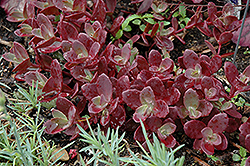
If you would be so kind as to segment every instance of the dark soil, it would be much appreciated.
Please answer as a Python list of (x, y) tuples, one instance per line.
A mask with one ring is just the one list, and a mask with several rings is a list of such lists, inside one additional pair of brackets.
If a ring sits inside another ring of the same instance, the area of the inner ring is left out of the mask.
[[(181, 150), (176, 153), (176, 156), (179, 157), (185, 154), (185, 166), (216, 165), (227, 165), (225, 166), (234, 165), (238, 165), (241, 163), (234, 162), (232, 159), (232, 153), (238, 153), (239, 149), (239, 143), (238, 138), (239, 130), (227, 136), (229, 143), (227, 150), (223, 151), (215, 151), (214, 156), (220, 158), (216, 162), (214, 161), (206, 155), (199, 152), (193, 149), (193, 140), (189, 138), (185, 135), (182, 130), (174, 135), (178, 142), (185, 145)], [(197, 53), (211, 55), (204, 41), (205, 39), (210, 41), (211, 43), (216, 44), (212, 38), (209, 38), (199, 32), (201, 31), (195, 28), (184, 32), (183, 38), (186, 43), (185, 45), (183, 44), (177, 39), (174, 40), (174, 44), (175, 48), (170, 54), (171, 58), (176, 62), (178, 57), (183, 55), (182, 54), (185, 49), (189, 49), (193, 50)], [(18, 23), (11, 23), (7, 21), (3, 9), (0, 8), (0, 39), (11, 43), (15, 41), (20, 43), (24, 45), (28, 50), (28, 46), (25, 38), (21, 38), (15, 35), (14, 31), (17, 27)], [(6, 61), (0, 56), (0, 82), (6, 84), (12, 89), (10, 90), (4, 87), (0, 87), (9, 99), (13, 98), (13, 92), (17, 89), (14, 83), (14, 73), (11, 72), (14, 66), (10, 63)], [(244, 54), (245, 48), (240, 48), (237, 55), (236, 61), (238, 68), (238, 70), (242, 72), (250, 63), (250, 54)], [(44, 134), (44, 137), (49, 140), (51, 140), (58, 146), (62, 147), (68, 144), (70, 137), (64, 134), (60, 134), (50, 135)], [(133, 139), (133, 133), (127, 132), (126, 136), (126, 140), (129, 144), (131, 150), (135, 152), (141, 152)], [(87, 145), (81, 141), (77, 137), (75, 144), (66, 150), (75, 149), (80, 150)], [(231, 42), (224, 46), (222, 50), (222, 54), (224, 53), (233, 52), (235, 49), (235, 44)], [(240, 113), (246, 117), (250, 117), (250, 108), (246, 106), (239, 108)], [(41, 119), (45, 118), (46, 119), (51, 116), (50, 110), (42, 109), (41, 114)], [(10, 47), (0, 43), (0, 55), (7, 53)], [(75, 163), (77, 158), (65, 162), (66, 165), (78, 165)], [(87, 153), (82, 152), (81, 154), (85, 159), (89, 159), (92, 155)], [(246, 103), (250, 103), (249, 99), (248, 94), (243, 94), (242, 96), (246, 101)], [(18, 82), (19, 85), (27, 89), (27, 84), (23, 82)], [(232, 55), (231, 57), (225, 58), (224, 61), (232, 61)], [(130, 155), (126, 150), (123, 155), (126, 156)], [(120, 8), (125, 10), (124, 5), (120, 4)], [(32, 117), (36, 110), (32, 110), (34, 111), (30, 113)], [(218, 74), (223, 78), (223, 73)], [(121, 14), (117, 11), (117, 15)], [(129, 2), (123, 1), (127, 4)]]

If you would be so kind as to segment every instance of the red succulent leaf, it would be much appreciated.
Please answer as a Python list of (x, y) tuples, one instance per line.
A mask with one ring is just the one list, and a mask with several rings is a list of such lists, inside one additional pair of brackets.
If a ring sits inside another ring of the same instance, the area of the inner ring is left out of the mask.
[(185, 76), (185, 73), (178, 75), (175, 79), (173, 86), (173, 87), (178, 88), (178, 90), (182, 93), (183, 93), (188, 89), (192, 87), (193, 87), (194, 83), (194, 80), (187, 79)]
[(25, 81), (31, 86), (32, 86), (32, 82), (34, 82), (35, 87), (36, 85), (37, 80), (38, 82), (38, 86), (39, 88), (43, 88), (47, 80), (47, 78), (42, 74), (37, 71), (30, 71), (26, 73), (24, 77), (25, 77)]
[(56, 81), (55, 84), (58, 85), (58, 88), (61, 88), (62, 86), (63, 79), (61, 66), (60, 65), (57, 59), (54, 59), (51, 64), (50, 68), (51, 78), (52, 76), (55, 80)]
[(172, 105), (176, 104), (179, 100), (181, 95), (180, 91), (176, 88), (174, 87), (169, 87), (171, 88), (167, 88), (163, 94), (162, 92), (162, 95), (164, 99), (164, 100), (167, 104), (168, 105)]
[(125, 65), (128, 61), (130, 59), (131, 53), (131, 47), (129, 43), (128, 43), (124, 45), (121, 51), (121, 56), (119, 55), (115, 55), (114, 59), (117, 63), (121, 65)]
[(27, 59), (29, 59), (29, 56), (25, 48), (20, 44), (16, 42), (15, 43), (14, 41), (13, 46), (10, 50), (11, 51), (2, 55), (4, 59), (11, 62), (18, 63), (18, 64)]
[[(145, 142), (146, 141), (143, 133), (142, 128), (143, 127), (139, 126), (134, 133), (134, 139), (140, 142)], [(144, 122), (144, 126), (147, 132), (147, 136), (150, 137), (152, 133), (153, 132), (151, 132), (148, 130), (149, 128), (147, 124), (145, 123)]]
[(123, 101), (130, 107), (134, 110), (140, 106), (141, 106), (140, 97), (140, 91), (136, 89), (129, 89), (127, 90), (122, 93)]
[(69, 126), (73, 124), (75, 120), (76, 116), (76, 108), (74, 105), (69, 108), (67, 116), (69, 121), (68, 124)]
[(49, 43), (49, 42), (54, 40), (54, 38), (49, 39), (51, 40), (46, 41), (43, 43), (37, 43), (42, 45), (37, 45), (37, 47), (35, 48), (44, 47), (39, 49), (40, 52), (45, 54), (52, 53), (58, 51), (61, 47), (61, 42), (59, 38), (56, 38), (54, 42), (51, 44), (45, 47), (44, 45), (50, 44)]
[(154, 2), (153, 4), (152, 2), (151, 6), (152, 10), (157, 13), (161, 13), (165, 11), (167, 9), (168, 5), (168, 4), (164, 2), (160, 2), (157, 7)]
[(188, 68), (185, 72), (185, 76), (190, 79), (195, 79), (193, 80), (199, 79), (202, 75), (202, 69), (204, 69), (204, 67), (202, 68), (200, 64), (196, 64), (194, 69), (192, 68)]
[(213, 155), (214, 153), (214, 145), (210, 142), (207, 141), (203, 139), (201, 143), (201, 148), (203, 151), (204, 152), (208, 155)]
[(137, 63), (137, 68), (140, 70), (144, 70), (142, 69), (148, 70), (149, 68), (148, 62), (147, 61), (143, 56), (139, 55), (137, 57), (136, 55), (136, 60), (135, 60)]
[(110, 123), (111, 127), (116, 129), (118, 126), (122, 126), (125, 122), (126, 114), (124, 107), (123, 107), (120, 105), (118, 105), (115, 110), (111, 113), (110, 118)]
[(82, 66), (73, 66), (75, 67), (71, 68), (70, 72), (74, 78), (78, 80), (79, 81), (83, 82), (83, 83), (87, 82), (91, 82), (94, 76), (93, 75), (88, 69), (84, 69), (84, 67)]
[(72, 50), (79, 56), (76, 58), (84, 58), (88, 57), (88, 50), (86, 48), (80, 41), (76, 40), (72, 43)]
[(149, 79), (146, 83), (146, 85), (151, 87), (153, 91), (156, 96), (161, 96), (165, 89), (163, 82), (157, 77), (153, 77)]
[(32, 27), (30, 25), (26, 24), (20, 24), (21, 28), (14, 31), (15, 34), (20, 37), (29, 37), (33, 36), (32, 33)]
[(172, 17), (171, 21), (172, 25), (172, 26), (176, 32), (178, 29), (178, 21), (176, 17)]
[(250, 123), (248, 122), (246, 122), (242, 124), (239, 128), (240, 131), (243, 136), (246, 137), (249, 133), (250, 135)]
[(206, 127), (202, 129), (201, 132), (203, 136), (203, 140), (204, 139), (209, 142), (210, 142), (214, 145), (218, 145), (221, 144), (222, 140), (219, 134), (213, 132), (213, 131), (210, 127)]
[(155, 96), (153, 91), (151, 87), (149, 86), (146, 87), (141, 91), (140, 96), (140, 100), (142, 105), (145, 105), (143, 104), (147, 105), (154, 106), (156, 101), (155, 100)]
[(73, 10), (85, 12), (86, 11), (86, 7), (87, 3), (86, 0), (74, 0), (73, 5), (72, 11)]
[(71, 101), (70, 101), (67, 99), (63, 97), (58, 97), (57, 102), (56, 100), (57, 109), (59, 110), (67, 116), (70, 108), (75, 106), (74, 105)]
[[(123, 16), (120, 16), (118, 17), (114, 20), (112, 25), (110, 29), (110, 31), (113, 35), (114, 37), (115, 35), (118, 31), (120, 28), (120, 27), (125, 19), (124, 18)], [(115, 0), (110, 0), (113, 1), (117, 1)]]
[(147, 70), (142, 70), (137, 76), (137, 78), (141, 79), (144, 83), (145, 82), (150, 79), (153, 75), (153, 73)]
[(225, 74), (227, 79), (231, 85), (236, 86), (236, 79), (239, 74), (237, 69), (235, 65), (231, 62), (225, 62), (224, 68)]
[(239, 128), (240, 124), (241, 123), (237, 122), (234, 118), (229, 118), (229, 121), (228, 126), (225, 131), (229, 133), (231, 133), (235, 131)]
[(210, 127), (213, 131), (215, 133), (222, 133), (226, 129), (228, 125), (229, 119), (226, 113), (221, 113), (217, 114), (214, 116), (213, 117), (208, 123), (208, 127)]
[(106, 74), (101, 74), (98, 78), (96, 84), (97, 86), (97, 90), (99, 94), (103, 94), (106, 100), (109, 101), (111, 100), (112, 94), (112, 84), (109, 78)]
[(101, 47), (99, 43), (98, 42), (94, 42), (90, 48), (89, 52), (89, 56), (90, 55), (92, 59), (96, 57), (98, 55), (98, 51), (99, 52)]
[(88, 83), (84, 84), (81, 88), (83, 95), (87, 98), (85, 99), (90, 100), (95, 97), (99, 95), (98, 94), (97, 85), (94, 83)]
[(184, 95), (184, 104), (188, 111), (189, 110), (191, 109), (196, 110), (198, 108), (199, 104), (199, 99), (198, 95), (195, 90), (194, 90), (191, 88), (187, 90)]
[(99, 0), (95, 1), (92, 17), (92, 20), (97, 20), (101, 22), (102, 23), (103, 23), (106, 17), (106, 13), (105, 4), (103, 0)]
[[(249, 40), (250, 36), (249, 38), (250, 35), (248, 34), (250, 34), (249, 29), (250, 21), (250, 17), (247, 17), (244, 24), (243, 30), (241, 36), (239, 45), (240, 44), (242, 46), (246, 46), (250, 47)], [(240, 27), (238, 30), (233, 32), (233, 36), (232, 40), (234, 43), (238, 43), (237, 42), (239, 36), (240, 30)]]
[(164, 118), (168, 115), (169, 111), (169, 110), (168, 106), (164, 100), (158, 100), (157, 99), (156, 104), (153, 110), (153, 114), (158, 117), (160, 118)]
[(158, 48), (163, 49), (163, 48), (169, 51), (172, 51), (174, 49), (174, 45), (172, 41), (166, 36), (158, 36), (160, 37), (156, 36), (155, 40), (156, 38), (156, 44)]
[(211, 59), (211, 63), (210, 61), (211, 68), (210, 68), (212, 72), (212, 73), (216, 73), (221, 67), (222, 65), (222, 61), (221, 56), (217, 55), (213, 56)]
[(158, 66), (156, 67), (160, 66), (160, 65), (162, 61), (162, 57), (160, 53), (156, 50), (151, 50), (148, 56), (148, 60), (150, 65), (153, 66)]
[(245, 147), (249, 152), (250, 148), (250, 134), (248, 134), (245, 138)]
[(209, 37), (213, 37), (213, 33), (211, 31), (208, 27), (208, 25), (207, 21), (204, 21), (204, 23), (201, 23), (196, 25), (199, 30), (203, 33)]
[(79, 33), (78, 38), (78, 39), (82, 44), (83, 42), (83, 44), (86, 48), (88, 50), (89, 52), (89, 50), (93, 44), (94, 42), (94, 41), (90, 36), (85, 33)]
[(164, 139), (159, 138), (162, 142), (167, 148), (173, 148), (176, 144), (177, 142), (175, 138), (171, 135), (168, 136)]
[(160, 137), (158, 138), (165, 139), (169, 136), (174, 133), (177, 127), (176, 125), (170, 122), (168, 122), (166, 123), (160, 127), (157, 131), (157, 135)]
[(106, 1), (107, 12), (112, 13), (114, 12), (116, 5), (116, 0), (106, 0), (105, 3)]
[(17, 71), (23, 73), (26, 71), (27, 71), (28, 68), (33, 67), (32, 63), (31, 63), (29, 58), (23, 61), (15, 67), (12, 71), (12, 72), (16, 72)]
[(138, 123), (140, 122), (141, 121), (139, 120), (144, 121), (151, 115), (152, 111), (153, 108), (146, 104), (144, 105), (142, 105), (136, 109), (135, 113), (133, 115), (133, 120)]
[(162, 120), (159, 118), (155, 116), (152, 116), (150, 117), (144, 122), (148, 125), (149, 129), (150, 130), (154, 132), (157, 132), (157, 129), (161, 127), (162, 125)]
[(63, 120), (59, 118), (54, 118), (50, 120), (48, 120), (48, 121), (44, 123), (45, 129), (44, 131), (48, 134), (55, 134), (59, 132), (64, 130), (65, 129), (61, 128), (61, 126), (56, 123), (55, 124), (55, 120), (53, 121), (51, 120), (56, 119), (58, 119)]
[[(54, 32), (52, 23), (51, 22), (48, 17), (43, 14), (42, 15), (41, 13), (37, 15), (37, 20), (40, 27), (43, 25), (43, 27), (46, 29), (43, 29), (47, 32), (45, 33), (52, 37), (53, 35), (54, 37)], [(42, 28), (41, 30), (43, 31)]]
[(207, 116), (209, 115), (213, 108), (213, 104), (206, 100), (200, 100), (199, 105), (200, 106), (196, 109), (201, 112), (201, 115), (202, 117)]
[[(96, 114), (104, 110), (108, 104), (108, 102), (105, 98), (103, 94), (101, 96), (97, 96), (93, 98), (92, 99), (88, 109), (89, 113)], [(105, 116), (107, 115), (106, 113)]]
[(215, 148), (219, 150), (223, 150), (227, 149), (228, 143), (226, 136), (222, 133), (219, 134), (221, 138), (221, 144), (217, 145), (214, 145)]
[(192, 0), (194, 4), (195, 3), (200, 3), (204, 0)]
[(188, 110), (182, 105), (183, 106), (177, 107), (177, 112), (178, 116), (182, 119), (185, 119), (189, 114)]
[(198, 139), (203, 137), (201, 131), (202, 129), (206, 127), (206, 125), (202, 122), (198, 120), (193, 120), (186, 122), (184, 125), (184, 130), (187, 136), (193, 139)]
[(237, 110), (236, 106), (234, 105), (232, 105), (232, 107), (228, 109), (224, 110), (224, 112), (231, 116), (235, 118), (241, 119), (242, 117), (242, 116)]
[(233, 36), (232, 32), (224, 32), (220, 35), (219, 40), (219, 44), (221, 45), (226, 43), (230, 41), (231, 41), (231, 40)]
[(128, 76), (125, 76), (125, 75), (121, 77), (117, 80), (116, 88), (116, 92), (117, 98), (118, 96), (121, 101), (122, 99), (122, 93), (128, 89), (130, 88), (130, 82)]
[(163, 59), (160, 65), (158, 70), (161, 72), (169, 72), (169, 73), (173, 71), (174, 65), (174, 64), (173, 60), (169, 58), (164, 58), (166, 59)]
[(140, 6), (137, 11), (137, 15), (138, 13), (141, 14), (147, 11), (150, 7), (153, 1), (154, 0), (143, 0), (142, 4)]
[(190, 68), (194, 69), (197, 63), (199, 63), (199, 58), (197, 54), (192, 50), (186, 49), (183, 55), (183, 63), (187, 69)]

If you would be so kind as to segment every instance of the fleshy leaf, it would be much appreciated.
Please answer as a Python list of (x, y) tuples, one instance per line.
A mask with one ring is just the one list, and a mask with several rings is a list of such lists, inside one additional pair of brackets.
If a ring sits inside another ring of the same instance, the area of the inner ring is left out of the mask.
[(140, 120), (141, 118), (141, 121), (145, 121), (151, 113), (152, 112), (152, 108), (147, 105), (141, 105), (141, 106), (137, 108), (135, 113), (133, 115), (133, 120), (138, 123), (140, 122)]
[(166, 139), (159, 139), (163, 142), (161, 143), (164, 143), (165, 146), (169, 148), (173, 148), (176, 144), (177, 142), (173, 135), (169, 135), (171, 136), (166, 137)]
[[(245, 21), (243, 30), (241, 36), (239, 45), (243, 46), (247, 46), (250, 47), (250, 40), (249, 42), (250, 36), (249, 28), (250, 22), (250, 17), (247, 17)], [(240, 27), (238, 30), (233, 32), (233, 36), (232, 40), (234, 43), (238, 43), (237, 42), (239, 36), (240, 30)]]
[(66, 119), (67, 121), (67, 116), (60, 111), (55, 109), (52, 109), (52, 114), (54, 118), (59, 118)]
[(201, 142), (201, 147), (204, 152), (208, 155), (213, 155), (214, 153), (214, 147), (212, 143), (210, 142), (208, 142), (204, 140)]
[(164, 100), (157, 100), (156, 103), (156, 105), (153, 110), (153, 114), (156, 116), (160, 118), (164, 118), (168, 115), (169, 111), (169, 110), (168, 106)]
[(162, 61), (162, 57), (160, 53), (156, 50), (151, 50), (148, 56), (149, 56), (148, 59), (150, 65), (153, 66), (158, 66), (156, 67), (160, 66), (160, 65)]
[(249, 133), (250, 135), (250, 123), (248, 122), (246, 122), (242, 124), (239, 128), (240, 131), (243, 136), (246, 137)]
[(78, 58), (81, 58), (88, 57), (88, 52), (85, 46), (80, 42), (76, 40), (75, 40), (72, 45), (72, 48), (78, 56)]
[(123, 101), (130, 107), (134, 110), (138, 107), (141, 106), (140, 97), (140, 91), (136, 89), (129, 89), (127, 90), (122, 93)]
[(191, 88), (187, 90), (184, 95), (184, 103), (185, 107), (189, 110), (189, 109), (193, 109), (196, 110), (198, 108), (199, 104), (199, 99), (198, 95), (195, 90), (194, 90)]
[(57, 102), (56, 100), (57, 109), (61, 111), (61, 112), (67, 116), (68, 114), (68, 112), (70, 108), (71, 107), (75, 105), (70, 101), (67, 99), (63, 97), (58, 97)]
[(103, 94), (107, 101), (110, 101), (112, 96), (112, 84), (109, 78), (106, 74), (101, 74), (98, 78), (96, 83), (97, 87), (97, 90), (99, 94)]
[(146, 86), (148, 87), (145, 87), (142, 91), (140, 95), (140, 98), (141, 104), (145, 105), (144, 104), (152, 106), (156, 105), (155, 104), (155, 96), (151, 87), (150, 86)]
[(208, 122), (208, 127), (213, 128), (211, 129), (215, 132), (213, 133), (222, 133), (226, 129), (228, 125), (229, 119), (226, 113), (220, 113), (216, 115)]
[(203, 137), (201, 131), (202, 129), (206, 127), (206, 125), (202, 122), (198, 120), (193, 120), (186, 122), (184, 125), (184, 130), (187, 136), (193, 139), (198, 139)]
[(183, 55), (183, 62), (185, 66), (187, 69), (190, 68), (194, 69), (197, 63), (199, 63), (199, 58), (197, 54), (192, 50), (186, 49)]
[(170, 122), (168, 122), (166, 123), (160, 127), (157, 131), (158, 136), (162, 138), (163, 139), (164, 139), (168, 136), (174, 133), (177, 127), (176, 125)]

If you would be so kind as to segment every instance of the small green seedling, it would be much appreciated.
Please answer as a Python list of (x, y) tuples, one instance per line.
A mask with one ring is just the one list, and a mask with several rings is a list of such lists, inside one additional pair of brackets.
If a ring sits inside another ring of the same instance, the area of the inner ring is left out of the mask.
[(245, 166), (245, 164), (247, 157), (246, 156), (247, 152), (245, 148), (241, 147), (240, 146), (239, 154), (233, 154), (232, 158), (234, 162), (235, 161), (238, 162), (236, 161), (241, 161), (241, 164), (239, 165), (244, 166)]
[(186, 26), (190, 19), (187, 17), (186, 13), (186, 9), (184, 5), (182, 4), (180, 4), (179, 9), (179, 10), (174, 13), (173, 16), (174, 17), (178, 17), (179, 21), (178, 22), (181, 28), (184, 28)]

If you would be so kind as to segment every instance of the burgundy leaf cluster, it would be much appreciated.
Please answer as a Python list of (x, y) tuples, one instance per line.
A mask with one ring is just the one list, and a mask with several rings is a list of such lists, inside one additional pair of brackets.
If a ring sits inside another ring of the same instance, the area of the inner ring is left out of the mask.
[[(116, 34), (125, 19), (121, 16), (114, 19), (111, 28), (107, 28), (107, 19), (114, 11), (115, 0), (95, 0), (92, 6), (88, 5), (86, 1), (67, 1), (52, 0), (48, 1), (24, 1), (23, 9), (13, 10), (8, 16), (8, 20), (21, 22), (15, 33), (19, 36), (28, 36), (35, 55), (35, 61), (31, 60), (25, 48), (20, 44), (15, 42), (9, 52), (4, 54), (2, 58), (15, 64), (14, 72), (16, 72), (15, 78), (19, 81), (26, 81), (30, 86), (34, 80), (43, 92), (39, 97), (41, 102), (48, 102), (56, 98), (56, 108), (51, 110), (53, 118), (44, 123), (46, 133), (53, 134), (63, 131), (66, 135), (71, 135), (73, 140), (79, 133), (78, 125), (87, 128), (86, 117), (92, 123), (100, 123), (104, 130), (108, 127), (116, 128), (121, 127), (125, 130), (134, 131), (134, 139), (146, 144), (139, 121), (142, 120), (150, 139), (152, 138), (152, 133), (156, 133), (159, 139), (168, 147), (174, 148), (178, 144), (174, 134), (184, 131), (186, 135), (194, 140), (193, 147), (212, 156), (215, 150), (226, 150), (228, 143), (227, 133), (231, 133), (239, 129), (241, 142), (249, 151), (250, 147), (250, 119), (241, 125), (241, 115), (237, 110), (235, 105), (230, 102), (231, 98), (242, 92), (250, 90), (250, 67), (246, 68), (243, 73), (238, 73), (237, 68), (230, 62), (224, 63), (224, 70), (228, 81), (231, 85), (230, 93), (225, 92), (223, 85), (214, 75), (222, 66), (222, 57), (220, 53), (220, 47), (232, 39), (232, 32), (239, 28), (240, 22), (231, 13), (232, 6), (226, 5), (222, 11), (218, 11), (213, 3), (209, 3), (208, 12), (208, 18), (204, 21), (201, 14), (202, 9), (200, 6), (185, 28), (189, 29), (195, 26), (206, 35), (215, 37), (219, 44), (219, 50), (216, 52), (213, 46), (208, 41), (207, 43), (214, 56), (200, 55), (188, 49), (178, 58), (178, 64), (173, 61), (165, 55), (175, 48), (169, 36), (174, 36), (185, 43), (178, 35), (183, 29), (179, 29), (177, 18), (171, 18), (171, 26), (166, 28), (162, 22), (154, 25), (147, 23), (143, 33), (134, 35), (126, 42), (120, 39), (112, 43), (110, 36)], [(136, 13), (142, 13), (151, 7), (154, 13), (154, 20), (165, 20), (159, 14), (167, 9), (166, 3), (156, 4), (149, 0), (144, 0)], [(133, 45), (141, 43), (141, 39), (148, 50), (148, 55), (140, 55), (138, 49)], [(208, 28), (208, 24), (214, 26), (212, 31)], [(148, 42), (148, 37), (152, 38), (153, 43)], [(79, 102), (73, 102), (76, 97)], [(142, 1), (133, 1), (137, 3)]]

